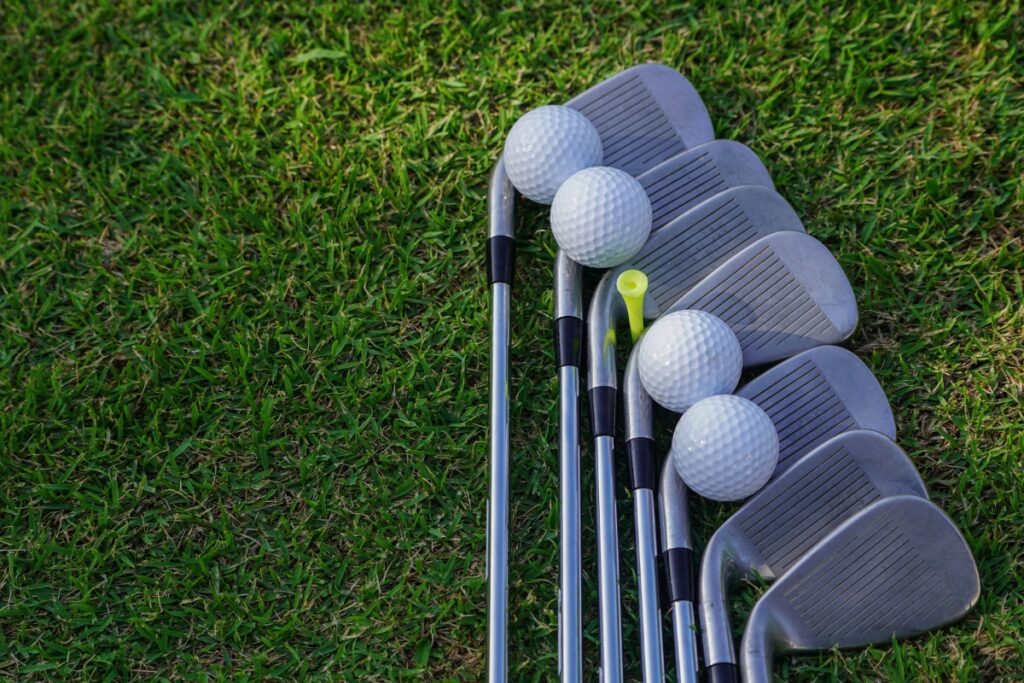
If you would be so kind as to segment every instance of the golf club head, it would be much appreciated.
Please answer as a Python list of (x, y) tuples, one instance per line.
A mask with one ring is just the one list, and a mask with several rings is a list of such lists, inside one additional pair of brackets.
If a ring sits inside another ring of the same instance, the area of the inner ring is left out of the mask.
[(629, 68), (593, 87), (566, 103), (586, 116), (595, 126), (601, 138), (604, 157), (603, 164), (621, 169), (634, 176), (690, 148), (714, 139), (714, 132), (706, 107), (693, 85), (676, 70), (660, 64), (643, 64)]
[(857, 305), (851, 286), (840, 265), (823, 244), (803, 232), (785, 231), (763, 237), (736, 254), (672, 304), (670, 310), (696, 309), (714, 314), (731, 327), (741, 343), (744, 366), (757, 365), (788, 357), (814, 346), (839, 343), (851, 335), (857, 324)]
[[(810, 452), (754, 496), (717, 530), (708, 543), (702, 558), (700, 578), (700, 614), (709, 672), (713, 667), (734, 668), (731, 634), (728, 621), (728, 587), (736, 578), (758, 576), (770, 581), (782, 575), (819, 541), (854, 514), (880, 499), (900, 495), (927, 496), (924, 484), (909, 458), (893, 441), (875, 431), (859, 430), (838, 435)], [(711, 672), (708, 679), (715, 682), (717, 673)]]
[[(623, 270), (635, 268), (645, 272), (649, 283), (644, 305), (644, 318), (653, 319), (675, 308), (675, 304), (693, 290), (705, 291), (710, 280), (728, 296), (745, 281), (741, 272), (730, 278), (719, 273), (759, 240), (788, 231), (820, 244), (803, 234), (802, 223), (786, 200), (773, 190), (762, 186), (741, 186), (722, 192), (690, 209), (654, 234), (630, 263), (607, 272), (597, 286), (590, 305), (588, 345), (591, 387), (616, 386), (613, 332), (624, 308), (613, 283)], [(766, 289), (764, 295), (754, 300), (766, 317), (777, 315), (765, 296), (795, 296), (783, 287), (789, 280), (783, 280), (778, 287)], [(808, 263), (807, 270), (825, 258), (816, 252), (813, 260), (803, 256), (809, 247), (802, 245), (792, 259)], [(750, 292), (741, 289), (740, 294), (751, 298), (761, 290)], [(749, 325), (747, 319), (733, 315), (738, 324)], [(760, 360), (769, 354), (754, 353), (753, 358)], [(775, 353), (774, 347), (769, 347), (768, 353)], [(739, 269), (734, 265), (729, 273)]]
[(829, 438), (854, 429), (869, 429), (895, 439), (895, 423), (890, 405), (880, 384), (867, 366), (855, 354), (841, 347), (826, 345), (807, 350), (771, 368), (739, 389), (736, 394), (758, 404), (771, 418), (779, 437), (779, 457), (774, 477), (778, 477), (803, 455)]
[(980, 594), (979, 574), (969, 548), (953, 522), (935, 505), (919, 497), (901, 496), (881, 500), (848, 520), (817, 545), (764, 594), (750, 614), (741, 648), (744, 683), (770, 683), (773, 654), (860, 647), (888, 642), (895, 638), (909, 638), (959, 620), (973, 608)]
[(654, 318), (669, 310), (676, 301), (727, 259), (758, 239), (779, 231), (804, 231), (803, 224), (789, 203), (770, 187), (751, 185), (731, 188), (704, 201), (674, 219), (652, 235), (627, 266), (643, 271), (648, 276), (649, 286), (645, 303), (645, 317)]
[(681, 153), (640, 174), (637, 178), (647, 193), (652, 207), (652, 233), (703, 201), (732, 187), (755, 185), (775, 189), (770, 175), (757, 155), (745, 145), (731, 140), (713, 140)]

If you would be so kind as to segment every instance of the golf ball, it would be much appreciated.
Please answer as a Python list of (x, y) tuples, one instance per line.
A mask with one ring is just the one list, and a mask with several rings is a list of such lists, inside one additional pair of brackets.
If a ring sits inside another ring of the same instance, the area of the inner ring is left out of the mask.
[(583, 265), (596, 268), (609, 268), (623, 263), (636, 254), (646, 241), (651, 230), (652, 212), (650, 201), (642, 185), (633, 177), (621, 170), (608, 167), (594, 167), (577, 172), (565, 181), (556, 193), (551, 209), (551, 228), (558, 245), (570, 258)]
[(680, 418), (673, 436), (671, 456), (676, 470), (688, 487), (703, 497), (719, 501), (733, 501), (748, 497), (761, 489), (771, 476), (777, 464), (779, 449), (778, 437), (771, 419), (758, 405), (747, 399), (732, 394), (708, 397), (696, 403)]
[(531, 200), (543, 204), (550, 204), (562, 183), (573, 174), (583, 169), (601, 164), (603, 158), (602, 143), (597, 130), (587, 117), (570, 107), (550, 105), (535, 109), (522, 116), (513, 126), (505, 142), (503, 161), (508, 177), (519, 192)]
[(728, 325), (712, 314), (696, 310), (685, 310), (667, 314), (652, 324), (640, 341), (638, 369), (644, 387), (653, 400), (669, 410), (682, 413), (699, 400), (713, 395), (731, 393), (737, 385), (742, 369), (742, 351), (739, 341)]

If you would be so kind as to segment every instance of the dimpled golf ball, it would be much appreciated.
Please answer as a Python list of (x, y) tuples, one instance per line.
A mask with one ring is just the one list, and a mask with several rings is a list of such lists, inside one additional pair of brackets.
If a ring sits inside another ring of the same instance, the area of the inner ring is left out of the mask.
[(742, 369), (742, 351), (739, 341), (727, 324), (712, 314), (696, 310), (686, 310), (667, 314), (653, 323), (640, 341), (638, 369), (644, 388), (657, 403), (672, 411), (682, 413), (699, 400), (718, 394), (731, 393), (737, 385)]
[(774, 472), (778, 460), (779, 444), (777, 433), (770, 418), (758, 405), (747, 399), (732, 395), (720, 395), (706, 398), (694, 404), (680, 419), (673, 435), (671, 456), (677, 472), (689, 488), (705, 498), (720, 501), (734, 501), (748, 497), (762, 488)]
[(652, 213), (650, 201), (641, 184), (633, 177), (621, 170), (608, 167), (594, 167), (577, 172), (565, 181), (556, 193), (551, 209), (551, 228), (558, 245), (570, 258), (583, 265), (596, 268), (609, 268), (622, 264), (636, 254), (646, 241), (651, 231)]
[(550, 205), (558, 189), (571, 175), (583, 169), (601, 164), (603, 155), (601, 139), (594, 125), (581, 113), (568, 107), (551, 105), (535, 109), (522, 116), (513, 126), (505, 142), (503, 160), (508, 177), (519, 192), (531, 200)]

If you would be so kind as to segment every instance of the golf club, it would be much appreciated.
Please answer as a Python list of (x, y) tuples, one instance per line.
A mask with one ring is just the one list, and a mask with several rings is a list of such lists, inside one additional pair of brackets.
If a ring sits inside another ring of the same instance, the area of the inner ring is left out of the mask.
[[(560, 381), (560, 454), (562, 586), (562, 619), (569, 618), (573, 629), (563, 628), (561, 634), (575, 644), (580, 642), (579, 609), (581, 546), (580, 542), (578, 408), (579, 375), (578, 368), (581, 361), (582, 321), (581, 267), (560, 251), (556, 257), (554, 290), (556, 355)], [(638, 180), (650, 194), (655, 214), (655, 230), (725, 188), (750, 185), (772, 186), (768, 173), (756, 155), (744, 145), (732, 141), (716, 140), (684, 152), (640, 175)]]
[[(646, 265), (645, 271), (652, 288), (686, 288), (700, 285), (701, 279), (732, 253), (721, 245), (741, 246), (775, 230), (802, 230), (802, 226), (789, 205), (774, 191), (761, 187), (740, 187), (721, 193), (690, 210), (658, 231), (641, 251), (634, 263)], [(621, 621), (619, 609), (617, 525), (614, 494), (614, 425), (616, 400), (615, 329), (624, 311), (613, 282), (626, 266), (605, 274), (598, 286), (590, 306), (589, 343), (590, 391), (592, 430), (594, 436), (597, 479), (599, 590), (602, 616), (619, 632)], [(844, 284), (846, 278), (827, 251), (822, 248), (803, 260), (806, 271), (819, 270), (824, 283), (837, 283), (836, 272), (827, 277), (828, 266), (821, 260), (826, 256)], [(761, 290), (766, 297), (750, 300), (749, 304), (767, 311), (772, 296), (790, 297), (797, 294), (787, 289), (777, 290), (770, 284)], [(848, 321), (856, 320), (855, 304), (851, 292), (844, 299), (852, 310), (841, 311)], [(741, 281), (720, 277), (715, 279), (727, 292)], [(839, 301), (843, 297), (840, 286), (830, 287), (826, 284), (825, 292)], [(757, 351), (756, 357), (772, 357), (769, 349)], [(660, 312), (656, 305), (647, 317), (656, 317)], [(640, 531), (642, 537), (653, 538), (653, 528), (650, 533)], [(795, 247), (802, 254), (810, 244)], [(761, 247), (771, 251), (771, 242)], [(657, 612), (656, 592), (652, 597)], [(788, 283), (775, 277), (772, 282)], [(674, 259), (661, 258), (670, 253)]]
[[(507, 681), (509, 458), (510, 450), (508, 365), (511, 286), (514, 269), (514, 189), (499, 157), (491, 177), (489, 200), (488, 268), (491, 287), (492, 328), (491, 332), (489, 489), (487, 516), (488, 636), (488, 681)], [(588, 90), (567, 104), (584, 113), (601, 133), (605, 163), (635, 173), (654, 166), (688, 148), (713, 139), (713, 129), (705, 108), (693, 86), (675, 70), (655, 63), (630, 68)], [(582, 677), (580, 566), (578, 536), (579, 517), (578, 488), (578, 436), (567, 428), (560, 439), (562, 469), (562, 536), (569, 535), (569, 552), (563, 551), (561, 566), (559, 665), (564, 681), (577, 681)], [(565, 360), (559, 352), (560, 375), (563, 416), (575, 413), (579, 363), (571, 349), (581, 347), (582, 301), (578, 292), (580, 268), (567, 259), (559, 259), (565, 272), (555, 274), (568, 288), (564, 297), (556, 296), (557, 318), (566, 317), (566, 322), (556, 322), (556, 330), (567, 328), (564, 341), (560, 333), (556, 346), (568, 345), (569, 353)]]
[[(657, 555), (654, 494), (657, 462), (650, 435), (650, 400), (639, 381), (635, 362), (632, 355), (624, 377), (625, 404), (627, 412), (626, 435), (634, 496), (642, 652), (645, 680), (660, 680), (661, 674), (662, 650), (656, 564)], [(770, 190), (751, 188), (737, 188), (716, 196), (712, 202), (699, 205), (700, 211), (684, 214), (685, 218), (672, 223), (650, 241), (659, 250), (653, 259), (642, 253), (635, 260), (647, 266), (652, 285), (664, 289), (673, 275), (662, 275), (665, 266), (682, 262), (692, 275), (700, 276), (710, 269), (700, 259), (709, 257), (707, 251), (693, 258), (693, 244), (706, 245), (713, 237), (710, 233), (716, 227), (726, 236), (738, 226), (746, 233), (742, 237), (722, 240), (725, 245), (743, 245), (753, 225), (760, 217), (771, 231), (771, 225), (798, 225), (797, 220), (778, 195)], [(723, 249), (714, 249), (712, 259), (727, 256)], [(660, 258), (667, 253), (674, 259)]]
[(775, 366), (749, 382), (735, 393), (757, 403), (772, 419), (779, 437), (780, 447), (779, 458), (773, 478), (777, 478), (810, 449), (831, 437), (853, 429), (871, 429), (895, 440), (895, 423), (890, 405), (881, 386), (869, 368), (852, 352), (839, 346), (821, 346), (799, 354)]
[(953, 622), (967, 614), (979, 599), (980, 583), (976, 565), (966, 542), (951, 520), (935, 505), (919, 497), (899, 496), (876, 502), (841, 525), (800, 560), (761, 597), (750, 614), (741, 645), (742, 674), (744, 683), (771, 683), (774, 654), (857, 647), (890, 642), (894, 638), (909, 638)]
[[(657, 567), (656, 508), (654, 499), (658, 476), (653, 424), (653, 402), (640, 381), (638, 345), (634, 345), (625, 369), (623, 380), (625, 436), (634, 506), (635, 539), (640, 616), (641, 654), (644, 681), (664, 681), (664, 664)], [(663, 537), (671, 537), (677, 548), (674, 557), (682, 571), (671, 575), (667, 586), (671, 596), (679, 601), (678, 611), (680, 620), (690, 625), (690, 638), (677, 639), (675, 645), (676, 659), (680, 680), (696, 682), (698, 673), (693, 596), (692, 552), (690, 548), (689, 519), (682, 517), (662, 519), (661, 530)], [(686, 489), (669, 464), (671, 479), (662, 471), (659, 495), (687, 516)]]
[[(605, 165), (616, 167), (635, 175), (656, 168), (662, 169), (647, 182), (657, 193), (651, 204), (662, 215), (670, 215), (681, 194), (672, 187), (690, 182), (690, 193), (728, 181), (759, 180), (767, 175), (756, 156), (747, 149), (715, 145), (699, 156), (688, 156), (684, 150), (713, 139), (713, 131), (708, 113), (694, 87), (676, 71), (663, 65), (649, 64), (630, 68), (566, 103), (586, 115), (601, 135)], [(582, 267), (559, 250), (554, 267), (554, 330), (560, 392), (559, 456), (560, 464), (560, 528), (559, 669), (562, 683), (576, 683), (582, 679), (582, 567), (579, 424), (579, 375), (583, 338)], [(601, 633), (603, 671), (622, 669), (609, 664), (615, 645), (605, 655), (606, 634)]]
[[(769, 369), (737, 391), (738, 395), (748, 398), (764, 408), (775, 425), (780, 437), (779, 461), (791, 464), (825, 441), (846, 431), (857, 429), (875, 430), (891, 438), (895, 437), (894, 421), (888, 402), (877, 381), (860, 359), (846, 349), (825, 345), (805, 351)], [(692, 641), (694, 635), (691, 600), (696, 591), (688, 587), (693, 577), (689, 517), (685, 504), (685, 488), (670, 459), (666, 458), (662, 473), (659, 511), (662, 527), (662, 565), (669, 596), (677, 652)]]
[(749, 500), (713, 534), (704, 551), (699, 580), (698, 614), (702, 631), (708, 682), (738, 681), (728, 617), (728, 590), (734, 579), (756, 576), (770, 581), (782, 575), (819, 541), (858, 511), (883, 498), (899, 495), (927, 496), (923, 482), (905, 453), (890, 439), (874, 431), (858, 430), (840, 434), (814, 449)]

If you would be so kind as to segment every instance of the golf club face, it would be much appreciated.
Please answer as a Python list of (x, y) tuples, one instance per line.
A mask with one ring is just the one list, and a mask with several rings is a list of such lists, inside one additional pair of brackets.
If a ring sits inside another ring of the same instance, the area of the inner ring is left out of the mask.
[(966, 542), (951, 520), (932, 503), (917, 497), (901, 496), (879, 501), (844, 523), (790, 569), (759, 601), (749, 617), (743, 648), (744, 670), (762, 656), (769, 662), (773, 650), (779, 653), (866, 646), (917, 635), (961, 619), (977, 603), (980, 587), (977, 569)]
[(737, 394), (758, 404), (771, 418), (778, 434), (780, 446), (778, 464), (773, 478), (777, 478), (802, 456), (823, 442), (844, 432), (856, 429), (874, 430), (894, 440), (896, 429), (891, 407), (880, 384), (867, 366), (853, 353), (838, 346), (821, 346), (803, 352), (771, 368), (742, 387)]
[(879, 433), (867, 430), (857, 430), (841, 434), (827, 441), (798, 461), (783, 475), (756, 494), (718, 530), (709, 545), (709, 553), (730, 551), (738, 574), (748, 575), (757, 574), (770, 580), (782, 575), (805, 553), (846, 519), (878, 500), (898, 495), (909, 495), (928, 498), (922, 479), (907, 456), (895, 442)]
[(668, 311), (674, 303), (716, 268), (756, 240), (779, 231), (803, 231), (803, 225), (793, 209), (783, 197), (769, 187), (751, 185), (731, 188), (704, 201), (672, 220), (652, 235), (631, 261), (631, 266), (644, 272), (650, 281), (645, 304), (645, 317), (654, 318)]
[(731, 140), (713, 140), (679, 154), (640, 174), (637, 178), (647, 193), (652, 207), (652, 233), (703, 201), (732, 187), (751, 185), (774, 188), (770, 175), (757, 155), (745, 145)]
[(566, 105), (581, 112), (595, 125), (601, 138), (604, 156), (603, 164), (621, 169), (634, 176), (690, 148), (714, 139), (714, 132), (706, 107), (693, 85), (676, 70), (660, 64), (643, 64), (625, 70), (570, 100)]
[(702, 558), (700, 578), (700, 608), (708, 667), (735, 662), (728, 617), (728, 586), (739, 576), (758, 576), (770, 581), (782, 575), (819, 541), (853, 515), (879, 500), (899, 495), (927, 496), (924, 484), (910, 460), (894, 442), (877, 432), (862, 430), (844, 433), (824, 443), (799, 460), (784, 474), (766, 486), (719, 528), (709, 541)]
[(784, 231), (763, 237), (733, 256), (674, 303), (670, 310), (696, 309), (712, 313), (728, 324), (741, 343), (744, 366), (757, 365), (788, 357), (815, 346), (840, 343), (851, 335), (857, 324), (857, 307), (852, 288), (841, 267), (823, 244), (802, 232)]

